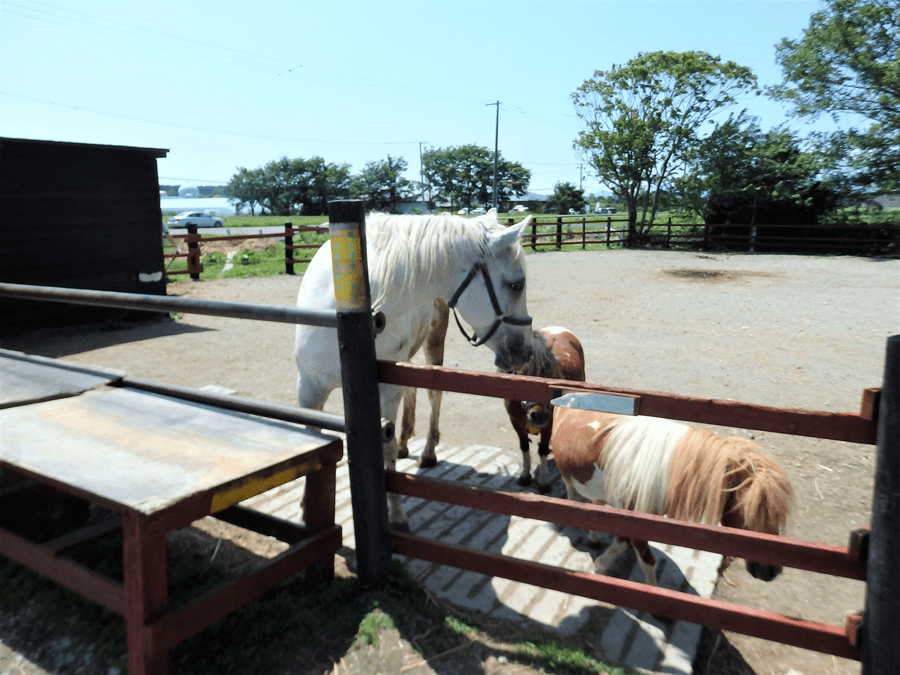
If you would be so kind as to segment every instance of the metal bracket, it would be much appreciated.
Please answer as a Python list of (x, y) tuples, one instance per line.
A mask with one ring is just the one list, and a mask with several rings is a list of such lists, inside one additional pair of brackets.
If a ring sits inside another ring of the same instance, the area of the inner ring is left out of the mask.
[(559, 407), (574, 408), (593, 411), (635, 416), (639, 414), (641, 397), (634, 395), (605, 393), (571, 391), (551, 400), (552, 404)]

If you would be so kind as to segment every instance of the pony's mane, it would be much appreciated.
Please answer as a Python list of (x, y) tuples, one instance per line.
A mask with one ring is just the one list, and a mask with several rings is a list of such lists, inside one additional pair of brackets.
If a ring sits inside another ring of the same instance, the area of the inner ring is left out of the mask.
[(665, 513), (676, 519), (715, 524), (721, 520), (730, 497), (735, 496), (734, 508), (743, 514), (745, 529), (759, 532), (778, 533), (783, 531), (792, 503), (792, 489), (784, 471), (773, 458), (761, 452), (760, 446), (742, 438), (723, 438), (709, 431), (692, 427), (682, 440), (672, 460), (667, 503)]
[(515, 373), (521, 375), (557, 379), (563, 379), (561, 367), (548, 344), (544, 335), (538, 331), (534, 331), (532, 340), (533, 352), (532, 358), (519, 369)]
[(466, 218), (445, 213), (430, 216), (392, 215), (376, 212), (370, 213), (366, 220), (367, 253), (371, 277), (377, 289), (372, 301), (373, 308), (382, 307), (388, 298), (398, 296), (406, 290), (432, 281), (445, 273), (448, 261), (468, 260), (473, 262), (489, 254), (485, 232), (505, 229), (498, 222), (495, 211), (491, 210), (487, 215), (477, 218)]

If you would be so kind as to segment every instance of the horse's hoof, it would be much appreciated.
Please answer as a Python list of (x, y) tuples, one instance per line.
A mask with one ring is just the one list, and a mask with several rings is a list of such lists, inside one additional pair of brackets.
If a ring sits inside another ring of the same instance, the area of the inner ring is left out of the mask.
[(553, 487), (549, 484), (543, 485), (539, 484), (538, 486), (538, 490), (540, 494), (544, 494), (545, 495), (550, 493)]
[(524, 487), (531, 485), (532, 481), (530, 474), (524, 474), (519, 476), (517, 480), (517, 485)]
[(399, 448), (398, 449), (397, 458), (400, 459), (404, 459), (408, 457), (409, 456), (409, 452), (407, 447), (401, 447)]
[(430, 457), (423, 455), (420, 459), (418, 464), (419, 468), (423, 469), (432, 467), (436, 465), (437, 461), (436, 457)]
[(396, 523), (390, 523), (390, 528), (392, 531), (409, 534), (411, 531), (408, 522), (404, 522)]

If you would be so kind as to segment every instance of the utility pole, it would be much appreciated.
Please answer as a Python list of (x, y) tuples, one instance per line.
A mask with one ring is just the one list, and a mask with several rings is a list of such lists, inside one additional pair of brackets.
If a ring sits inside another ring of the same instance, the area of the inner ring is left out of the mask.
[(485, 104), (488, 106), (496, 106), (495, 144), (494, 160), (493, 165), (493, 186), (492, 203), (494, 209), (498, 209), (498, 177), (497, 173), (498, 169), (498, 151), (499, 129), (499, 108), (500, 102), (499, 100), (494, 103)]
[(427, 214), (428, 212), (427, 204), (425, 196), (425, 190), (424, 173), (422, 157), (422, 148), (423, 142), (419, 141), (420, 167), (420, 179), (421, 193), (423, 208), (423, 214)]

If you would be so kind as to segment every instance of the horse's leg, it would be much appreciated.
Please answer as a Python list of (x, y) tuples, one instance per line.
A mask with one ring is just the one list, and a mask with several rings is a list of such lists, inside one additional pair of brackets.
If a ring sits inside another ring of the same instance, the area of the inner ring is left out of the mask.
[(629, 546), (629, 540), (625, 538), (616, 537), (603, 553), (594, 560), (594, 570), (599, 574), (605, 574), (615, 561)]
[[(444, 362), (445, 341), (449, 318), (449, 309), (446, 302), (441, 299), (434, 299), (434, 315), (428, 330), (425, 341), (425, 358), (428, 365), (442, 366)], [(440, 412), (443, 391), (428, 389), (428, 396), (431, 409), (428, 434), (425, 447), (419, 463), (420, 467), (424, 468), (436, 465), (436, 450), (440, 437), (439, 426)]]
[(413, 387), (408, 387), (404, 389), (402, 401), (403, 407), (403, 412), (401, 418), (400, 432), (398, 439), (398, 458), (405, 458), (409, 456), (408, 446), (408, 442), (415, 430), (416, 401), (417, 389)]
[(552, 421), (546, 424), (540, 431), (540, 439), (538, 445), (538, 452), (540, 463), (537, 474), (537, 482), (538, 488), (541, 493), (548, 493), (551, 489), (548, 464), (548, 457), (550, 453), (550, 440), (552, 428)]
[(631, 539), (631, 545), (637, 555), (638, 560), (645, 575), (645, 582), (650, 585), (658, 586), (656, 574), (656, 560), (647, 542), (642, 540), (637, 540)]

